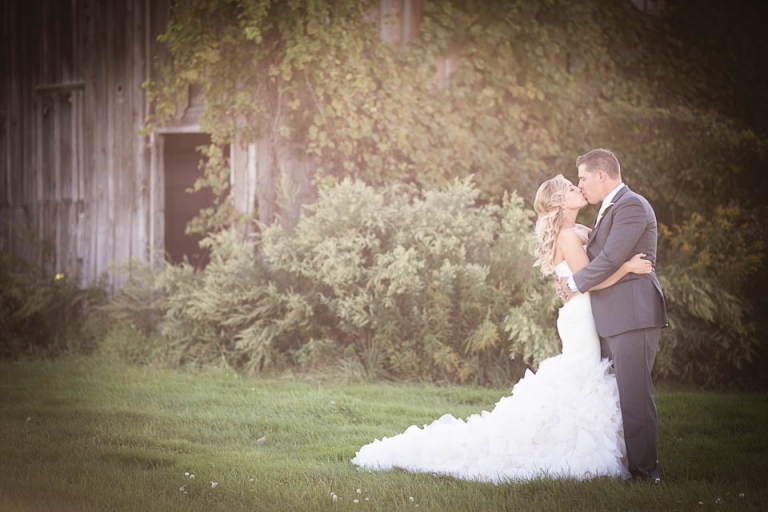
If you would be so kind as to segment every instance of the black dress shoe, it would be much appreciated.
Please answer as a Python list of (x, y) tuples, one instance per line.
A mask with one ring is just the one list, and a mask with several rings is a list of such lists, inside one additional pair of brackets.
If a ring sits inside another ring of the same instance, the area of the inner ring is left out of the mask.
[(650, 474), (638, 471), (633, 471), (632, 476), (630, 480), (634, 482), (652, 482), (656, 485), (660, 484), (661, 480), (658, 471), (654, 469)]

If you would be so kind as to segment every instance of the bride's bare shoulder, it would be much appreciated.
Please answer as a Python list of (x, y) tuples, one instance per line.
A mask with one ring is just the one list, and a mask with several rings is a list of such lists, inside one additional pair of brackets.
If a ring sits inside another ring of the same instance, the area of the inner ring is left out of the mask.
[(592, 229), (584, 225), (580, 224), (576, 224), (574, 227), (583, 243), (587, 243), (591, 235)]
[(574, 226), (565, 228), (561, 228), (557, 236), (557, 243), (566, 243), (570, 242), (574, 240), (580, 240), (580, 235), (578, 225)]

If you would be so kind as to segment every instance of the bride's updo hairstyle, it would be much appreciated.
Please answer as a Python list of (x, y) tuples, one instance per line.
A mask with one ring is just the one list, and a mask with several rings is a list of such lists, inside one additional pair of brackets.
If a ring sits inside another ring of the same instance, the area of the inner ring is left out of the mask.
[(535, 232), (537, 240), (534, 252), (537, 259), (533, 266), (539, 266), (544, 275), (548, 275), (554, 272), (553, 262), (555, 253), (555, 243), (562, 224), (562, 208), (563, 196), (568, 184), (562, 173), (542, 183), (536, 194), (534, 202), (534, 209), (538, 216), (535, 227)]

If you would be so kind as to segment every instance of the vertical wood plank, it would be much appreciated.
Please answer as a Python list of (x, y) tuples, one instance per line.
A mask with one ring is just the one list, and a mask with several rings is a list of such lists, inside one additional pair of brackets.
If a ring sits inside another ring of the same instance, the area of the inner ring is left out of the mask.
[(17, 188), (23, 206), (23, 214), (18, 217), (24, 220), (24, 229), (19, 239), (23, 248), (19, 253), (24, 257), (39, 264), (41, 256), (30, 237), (39, 234), (39, 197), (42, 193), (42, 186), (39, 182), (40, 174), (39, 152), (40, 104), (34, 89), (40, 78), (41, 41), (38, 37), (27, 45), (21, 45), (23, 29), (41, 30), (41, 17), (26, 6), (20, 6), (18, 11), (19, 23), (15, 28), (14, 46), (20, 50), (14, 57), (17, 58), (16, 71), (18, 75), (18, 93), (14, 107), (17, 113), (19, 126), (16, 130), (15, 150), (18, 157), (13, 169), (20, 169), (23, 174), (17, 177)]
[[(132, 0), (110, 2), (110, 14), (112, 30), (108, 33), (111, 49), (109, 53), (112, 57), (109, 61), (109, 90), (112, 98), (106, 107), (111, 111), (112, 129), (112, 137), (109, 141), (113, 151), (108, 162), (112, 184), (110, 194), (111, 198), (113, 226), (112, 243), (112, 262), (121, 265), (128, 263), (132, 254), (132, 239), (131, 235), (136, 197), (133, 162), (131, 149), (137, 135), (132, 132), (129, 73), (131, 68), (130, 39), (128, 28), (131, 16), (129, 5)], [(111, 275), (113, 286), (119, 287), (122, 281), (123, 275)]]
[[(10, 89), (9, 60), (8, 51), (0, 51), (0, 72), (4, 78), (0, 82), (0, 122), (0, 246), (0, 250), (11, 250), (11, 236), (12, 230), (9, 222), (11, 218), (12, 210), (10, 190), (10, 114), (7, 105)], [(0, 48), (7, 49), (9, 41), (9, 15), (11, 7), (7, 1), (0, 5)]]
[[(245, 202), (243, 212), (250, 215), (254, 213), (255, 202), (256, 184), (258, 168), (257, 166), (258, 150), (256, 143), (248, 143), (248, 161), (246, 177), (247, 182), (245, 187), (246, 193)], [(250, 233), (250, 223), (248, 223), (248, 230)]]
[(147, 148), (147, 137), (140, 134), (146, 115), (146, 97), (142, 84), (146, 67), (146, 52), (145, 48), (147, 25), (146, 1), (136, 1), (133, 10), (131, 31), (132, 35), (132, 44), (131, 93), (133, 145), (135, 177), (134, 181), (137, 189), (134, 227), (132, 231), (132, 256), (142, 261), (149, 261), (149, 242), (148, 238), (149, 222), (149, 156)]
[(91, 24), (93, 35), (90, 46), (90, 60), (88, 68), (93, 70), (90, 89), (91, 95), (91, 107), (87, 122), (91, 129), (91, 134), (93, 161), (91, 172), (93, 184), (89, 202), (95, 206), (93, 250), (93, 273), (100, 273), (112, 260), (110, 240), (113, 239), (111, 202), (113, 198), (111, 191), (111, 173), (108, 167), (112, 151), (108, 142), (112, 136), (111, 127), (112, 110), (108, 108), (110, 95), (110, 85), (107, 70), (107, 55), (111, 55), (111, 48), (106, 33), (111, 30), (108, 4), (102, 0), (92, 0), (91, 5)]
[(403, 0), (403, 24), (402, 33), (403, 41), (406, 43), (416, 36), (419, 30), (421, 23), (423, 10), (426, 4), (426, 0)]
[(99, 206), (96, 201), (98, 186), (96, 174), (96, 154), (98, 146), (94, 143), (95, 129), (94, 123), (95, 99), (97, 92), (95, 88), (95, 65), (93, 53), (96, 44), (94, 0), (83, 0), (81, 21), (82, 41), (80, 56), (85, 86), (83, 100), (81, 141), (83, 173), (82, 182), (82, 197), (84, 202), (89, 207), (83, 212), (84, 220), (81, 226), (81, 236), (83, 256), (83, 273), (90, 279), (96, 279), (100, 271), (97, 265), (97, 243), (99, 228), (98, 220)]
[[(0, 72), (4, 78), (0, 84), (0, 105), (3, 105), (2, 112), (2, 133), (0, 137), (0, 143), (3, 147), (0, 151), (0, 165), (2, 165), (2, 183), (0, 187), (0, 201), (7, 209), (2, 212), (2, 219), (7, 221), (9, 217), (9, 211), (12, 206), (11, 181), (11, 112), (10, 99), (13, 80), (10, 69), (10, 51), (0, 51)], [(0, 30), (0, 48), (10, 49), (10, 19), (12, 7), (12, 2), (4, 2), (0, 8), (2, 15), (2, 26)], [(5, 221), (0, 228), (0, 244), (2, 249), (9, 250), (10, 239), (11, 233), (10, 227)]]
[(55, 23), (56, 27), (56, 79), (57, 83), (71, 83), (75, 77), (73, 66), (73, 31), (74, 33), (72, 2), (65, 0), (57, 0), (54, 2), (56, 19)]
[(275, 199), (275, 187), (273, 158), (271, 150), (271, 145), (268, 137), (263, 137), (256, 141), (255, 161), (257, 178), (256, 179), (256, 202), (258, 206), (258, 219), (261, 224), (266, 225), (271, 225), (274, 219), (275, 213), (274, 209)]
[(164, 261), (165, 257), (165, 136), (159, 136), (156, 138), (157, 146), (157, 161), (156, 174), (155, 178), (156, 182), (155, 190), (157, 191), (156, 196), (155, 215), (153, 222), (155, 229), (155, 247), (158, 251), (156, 255), (158, 262)]
[(51, 220), (54, 224), (54, 252), (55, 256), (54, 269), (57, 273), (61, 271), (62, 255), (62, 209), (60, 208), (62, 199), (62, 156), (63, 137), (61, 131), (61, 125), (64, 117), (62, 95), (57, 90), (51, 94), (53, 102), (55, 106), (51, 122), (53, 125), (53, 135), (52, 140), (47, 141), (51, 149), (53, 169), (54, 183), (52, 188), (53, 198), (49, 200), (55, 204), (54, 214)]
[[(37, 111), (35, 117), (37, 124), (35, 132), (36, 134), (36, 140), (34, 145), (37, 155), (37, 170), (31, 175), (36, 177), (36, 192), (31, 209), (37, 225), (37, 230), (36, 235), (39, 240), (44, 240), (44, 219), (41, 208), (44, 203), (44, 152), (43, 137), (45, 109), (41, 100), (36, 102)], [(36, 263), (42, 267), (43, 262), (43, 255), (41, 250), (36, 259)], [(40, 100), (39, 96), (36, 100)]]
[(380, 38), (385, 41), (398, 46), (402, 43), (402, 14), (403, 0), (380, 0), (379, 20), (380, 24)]
[(234, 207), (239, 211), (244, 212), (246, 207), (246, 192), (245, 188), (249, 154), (248, 149), (248, 144), (244, 141), (237, 138), (232, 146), (232, 150), (230, 156), (230, 188), (233, 198)]
[[(106, 222), (102, 227), (99, 243), (100, 247), (99, 262), (99, 267), (104, 268), (116, 260), (114, 248), (115, 232), (115, 196), (114, 181), (115, 113), (114, 82), (113, 78), (114, 50), (113, 38), (115, 22), (113, 12), (113, 2), (106, 2), (102, 7), (102, 25), (106, 29), (100, 34), (100, 38), (104, 43), (105, 53), (98, 55), (100, 75), (99, 82), (104, 91), (101, 99), (101, 106), (106, 116), (106, 127), (100, 132), (104, 135), (99, 138), (101, 146), (105, 149), (101, 164), (97, 170), (102, 176), (106, 200)], [(113, 285), (114, 281), (110, 275), (108, 284)]]
[(162, 196), (162, 183), (158, 183), (158, 161), (159, 157), (158, 142), (158, 137), (154, 132), (149, 136), (150, 142), (149, 188), (148, 227), (149, 261), (155, 264), (162, 260), (157, 255), (162, 251), (159, 245), (158, 234), (159, 227), (156, 221), (157, 213), (160, 208), (158, 201), (158, 197)]

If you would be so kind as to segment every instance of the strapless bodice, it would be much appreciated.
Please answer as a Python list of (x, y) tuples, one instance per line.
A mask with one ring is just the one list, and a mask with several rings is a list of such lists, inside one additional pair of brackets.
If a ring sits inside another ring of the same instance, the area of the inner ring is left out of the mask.
[(567, 260), (563, 260), (554, 267), (554, 273), (559, 277), (569, 277), (573, 275), (573, 273), (570, 269), (566, 261)]
[[(569, 267), (565, 259), (561, 261), (561, 262), (554, 266), (553, 270), (558, 277), (569, 277), (573, 275), (573, 273)], [(586, 250), (587, 245), (583, 245), (584, 250)]]

